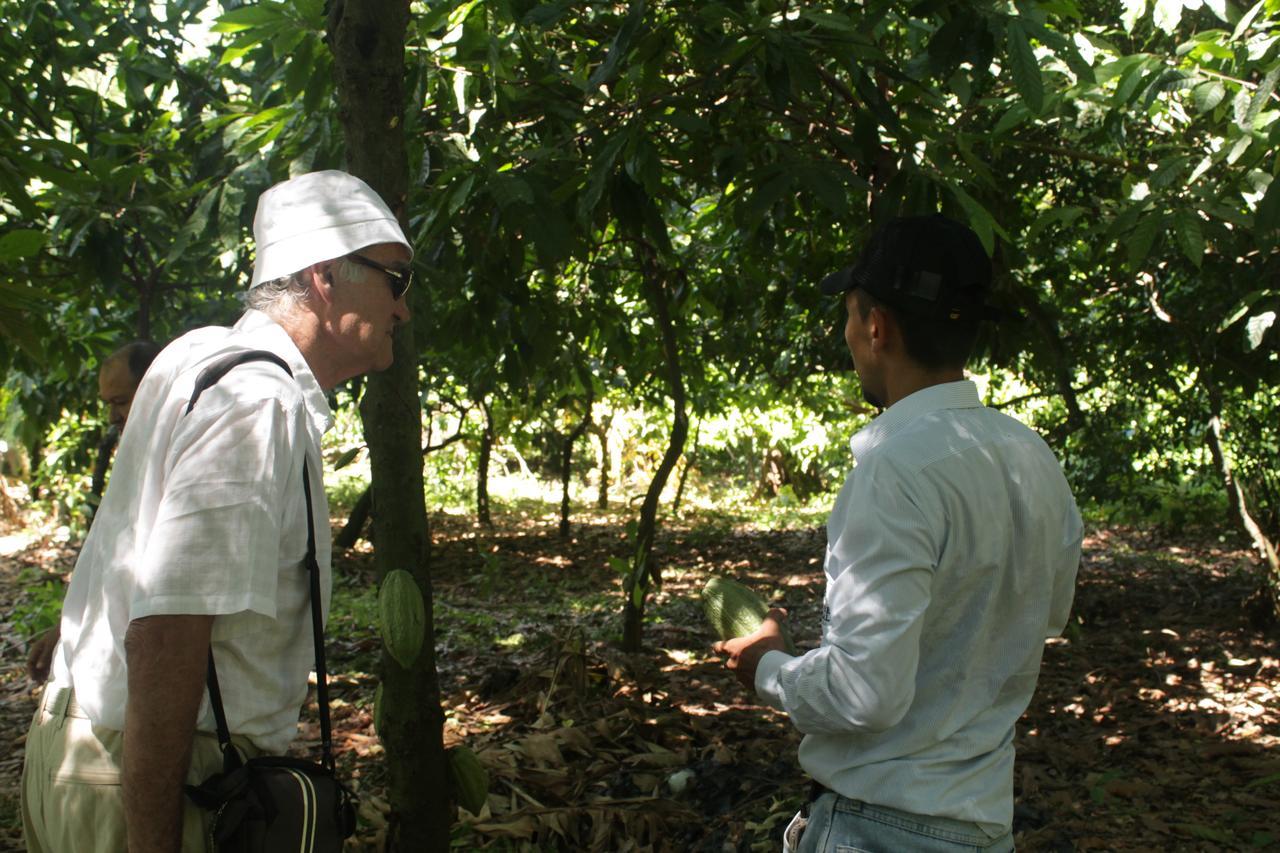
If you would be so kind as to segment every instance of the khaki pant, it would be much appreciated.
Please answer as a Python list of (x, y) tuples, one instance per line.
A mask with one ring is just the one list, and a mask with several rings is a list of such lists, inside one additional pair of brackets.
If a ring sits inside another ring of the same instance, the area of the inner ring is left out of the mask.
[[(27, 736), (22, 785), (22, 813), (25, 839), (29, 853), (122, 853), (126, 850), (124, 813), (121, 781), (123, 733), (94, 726), (77, 706), (71, 689), (47, 685)], [(195, 785), (222, 769), (222, 758), (215, 735), (199, 732), (194, 740), (187, 782)], [(208, 853), (208, 813), (187, 801), (184, 806), (182, 850), (186, 853)], [(250, 758), (258, 752), (240, 738), (232, 740)]]

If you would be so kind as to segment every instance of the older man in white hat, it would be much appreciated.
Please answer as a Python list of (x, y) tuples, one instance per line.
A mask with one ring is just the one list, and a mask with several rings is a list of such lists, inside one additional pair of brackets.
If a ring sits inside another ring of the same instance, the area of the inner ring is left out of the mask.
[[(223, 767), (205, 689), (206, 663), (212, 648), (232, 739), (247, 753), (282, 752), (293, 738), (313, 659), (307, 575), (303, 563), (308, 537), (302, 468), (306, 459), (317, 526), (328, 530), (319, 440), (332, 421), (324, 393), (345, 379), (392, 364), (392, 331), (406, 319), (412, 250), (388, 206), (364, 182), (340, 171), (303, 174), (262, 194), (254, 224), (257, 255), (246, 311), (234, 327), (201, 328), (176, 340), (158, 356), (138, 390), (118, 451), (116, 470), (76, 566), (66, 600), (51, 675), (29, 733), (23, 783), (24, 830), (30, 851), (204, 851), (206, 813), (184, 802), (183, 783), (198, 783)], [(285, 361), (293, 377), (273, 363), (254, 361), (229, 372), (186, 414), (196, 376), (212, 361), (245, 350), (267, 350)], [(326, 534), (317, 538), (323, 605), (328, 606), (330, 542)]]

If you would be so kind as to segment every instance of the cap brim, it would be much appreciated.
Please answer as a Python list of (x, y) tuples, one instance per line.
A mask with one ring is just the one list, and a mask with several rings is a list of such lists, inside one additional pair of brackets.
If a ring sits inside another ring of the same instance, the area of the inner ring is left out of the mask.
[(845, 293), (856, 285), (852, 275), (853, 267), (847, 267), (825, 277), (820, 284), (820, 289), (824, 294), (833, 295)]

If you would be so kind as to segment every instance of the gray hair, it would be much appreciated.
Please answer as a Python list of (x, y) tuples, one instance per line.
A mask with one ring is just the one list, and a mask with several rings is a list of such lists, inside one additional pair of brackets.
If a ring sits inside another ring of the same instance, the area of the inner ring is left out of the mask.
[[(257, 310), (277, 319), (291, 314), (307, 305), (312, 297), (309, 285), (302, 275), (303, 270), (291, 274), (263, 282), (248, 291), (244, 299), (247, 308)], [(356, 284), (363, 284), (367, 278), (369, 270), (343, 257), (333, 261), (334, 274), (341, 280)]]

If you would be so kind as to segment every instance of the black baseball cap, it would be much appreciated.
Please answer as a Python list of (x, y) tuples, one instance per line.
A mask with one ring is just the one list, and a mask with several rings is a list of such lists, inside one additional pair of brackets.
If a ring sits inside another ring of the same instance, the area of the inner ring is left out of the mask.
[(875, 232), (855, 264), (827, 276), (820, 285), (824, 293), (838, 295), (858, 287), (893, 308), (913, 315), (939, 318), (993, 320), (1001, 319), (999, 310), (987, 304), (991, 283), (991, 263), (977, 235), (966, 226), (940, 214), (895, 218)]

